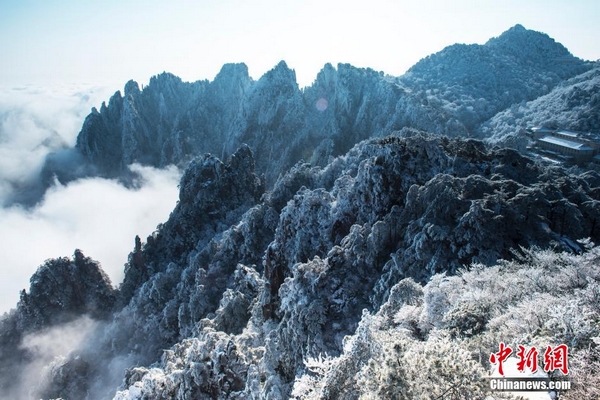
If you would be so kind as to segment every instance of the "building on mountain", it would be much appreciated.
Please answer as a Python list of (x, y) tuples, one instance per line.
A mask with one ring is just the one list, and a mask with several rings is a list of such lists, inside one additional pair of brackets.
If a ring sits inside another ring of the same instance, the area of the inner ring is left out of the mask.
[(541, 127), (530, 129), (536, 142), (536, 147), (539, 151), (557, 156), (564, 161), (571, 162), (581, 165), (586, 164), (594, 160), (594, 157), (600, 153), (600, 139), (597, 134), (587, 133), (581, 133), (564, 130), (555, 130)]
[(581, 143), (574, 141), (553, 136), (547, 135), (537, 140), (537, 145), (541, 148), (546, 150), (553, 151), (572, 158), (575, 163), (580, 164), (584, 164), (590, 162), (594, 155), (594, 149)]

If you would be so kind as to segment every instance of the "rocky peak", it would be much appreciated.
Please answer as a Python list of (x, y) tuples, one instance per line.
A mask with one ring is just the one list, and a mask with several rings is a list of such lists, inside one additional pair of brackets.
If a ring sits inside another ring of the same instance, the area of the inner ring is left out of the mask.
[(296, 75), (294, 70), (289, 68), (285, 61), (282, 60), (272, 69), (267, 72), (264, 76), (259, 79), (259, 83), (263, 83), (265, 85), (272, 86), (280, 88), (286, 88), (289, 90), (299, 90), (296, 79)]
[(138, 83), (133, 80), (129, 80), (126, 84), (124, 88), (125, 97), (129, 96), (130, 95), (135, 96), (140, 94), (140, 89)]
[(528, 30), (523, 26), (520, 24), (516, 24), (516, 25), (512, 27), (507, 31), (520, 32), (524, 32)]
[[(258, 202), (264, 191), (264, 185), (256, 174), (253, 154), (248, 146), (241, 146), (225, 163), (210, 153), (197, 157), (190, 162), (180, 181), (179, 201), (168, 221), (164, 224), (156, 237), (150, 237), (144, 247), (136, 239), (136, 250), (130, 254), (121, 291), (124, 303), (128, 302), (136, 289), (142, 285), (152, 272), (156, 273), (166, 267), (165, 261), (174, 260), (183, 264), (189, 253), (204, 240), (208, 241), (221, 229), (229, 223), (234, 223), (236, 218)], [(142, 255), (138, 250), (142, 249)]]
[[(85, 155), (111, 166), (135, 159), (131, 150), (156, 154), (163, 143), (173, 150), (164, 162), (194, 155), (180, 181), (179, 201), (169, 218), (145, 242), (136, 236), (120, 290), (120, 305), (85, 352), (68, 356), (62, 368), (53, 368), (50, 397), (79, 398), (88, 393), (86, 383), (113, 388), (124, 382), (116, 398), (238, 397), (249, 398), (296, 398), (293, 388), (305, 374), (308, 391), (318, 396), (316, 360), (352, 351), (329, 366), (349, 376), (327, 381), (345, 388), (371, 366), (399, 364), (394, 360), (384, 365), (370, 354), (374, 337), (364, 325), (381, 310), (393, 321), (394, 335), (409, 328), (420, 347), (429, 331), (452, 321), (436, 310), (447, 307), (447, 284), (429, 296), (415, 281), (451, 282), (449, 275), (469, 267), (481, 275), (500, 258), (509, 259), (527, 247), (553, 248), (582, 253), (588, 245), (581, 238), (600, 240), (598, 203), (600, 174), (577, 174), (559, 167), (549, 168), (512, 150), (488, 148), (479, 141), (433, 135), (449, 131), (456, 135), (458, 122), (475, 126), (489, 112), (541, 92), (561, 79), (554, 70), (544, 70), (538, 59), (510, 55), (523, 42), (537, 49), (551, 44), (548, 38), (517, 25), (489, 45), (455, 45), (419, 63), (408, 77), (391, 81), (370, 69), (325, 65), (312, 87), (299, 91), (294, 72), (283, 61), (257, 81), (252, 83), (243, 64), (225, 65), (213, 82), (186, 83), (169, 74), (160, 74), (138, 96), (135, 82), (126, 85), (124, 101), (119, 91), (100, 112), (89, 115), (80, 137)], [(72, 258), (49, 259), (34, 276), (29, 294), (23, 290), (18, 308), (0, 323), (0, 392), (15, 364), (19, 375), (29, 372), (20, 366), (19, 335), (86, 313), (102, 318), (114, 302), (112, 289), (94, 262), (77, 250)], [(323, 168), (296, 161), (309, 156), (316, 145), (322, 150)], [(596, 283), (571, 272), (569, 279), (578, 290)], [(116, 365), (132, 366), (125, 376), (117, 370), (106, 382), (101, 375)], [(270, 175), (273, 190), (264, 195), (265, 187), (256, 170)], [(432, 135), (405, 128), (429, 122)], [(425, 297), (417, 302), (403, 301), (398, 285), (403, 282), (409, 298)], [(345, 337), (364, 334), (364, 343), (355, 348)], [(551, 330), (542, 320), (542, 335)], [(473, 302), (484, 298), (478, 288)], [(527, 306), (546, 304), (548, 297)], [(402, 318), (410, 318), (410, 324), (398, 325)], [(380, 394), (364, 398), (396, 398)], [(233, 153), (226, 159), (212, 154)], [(558, 71), (574, 73), (568, 65)], [(330, 398), (345, 397), (329, 391)]]
[(210, 100), (215, 108), (218, 112), (231, 116), (228, 118), (232, 119), (239, 108), (244, 95), (251, 86), (253, 82), (249, 75), (247, 66), (243, 63), (234, 64), (224, 64), (220, 71), (210, 85), (214, 98)]
[(87, 314), (95, 318), (104, 318), (112, 312), (116, 297), (115, 292), (108, 277), (97, 262), (84, 255), (81, 251), (76, 249), (72, 258), (63, 257), (46, 261), (34, 274), (30, 280), (31, 285), (28, 293), (23, 291), (17, 308), (24, 330), (34, 330), (66, 322), (79, 316)]
[(214, 79), (213, 83), (217, 83), (221, 84), (229, 82), (244, 81), (250, 82), (251, 80), (248, 73), (248, 66), (244, 63), (228, 63), (223, 65), (221, 69)]
[(518, 24), (503, 33), (498, 37), (490, 39), (484, 46), (492, 48), (505, 54), (523, 59), (537, 60), (542, 59), (552, 62), (564, 61), (563, 58), (574, 58), (568, 50), (561, 44), (557, 42), (546, 34), (532, 30), (527, 29), (521, 25)]
[(336, 74), (336, 68), (330, 63), (326, 63), (317, 75), (316, 81), (325, 81), (329, 80), (332, 76)]

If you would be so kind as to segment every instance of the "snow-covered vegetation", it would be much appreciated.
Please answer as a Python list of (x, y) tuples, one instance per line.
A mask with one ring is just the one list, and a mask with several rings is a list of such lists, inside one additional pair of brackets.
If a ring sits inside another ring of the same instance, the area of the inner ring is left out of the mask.
[(422, 102), (433, 106), (452, 117), (470, 134), (478, 132), (480, 124), (514, 104), (533, 100), (547, 93), (564, 80), (585, 72), (592, 67), (592, 63), (585, 63), (571, 55), (567, 49), (543, 33), (528, 31), (524, 27), (517, 25), (496, 38), (491, 39), (484, 45), (471, 45), (455, 44), (422, 60), (410, 69), (400, 80), (417, 92)]
[[(489, 369), (484, 357), (501, 341), (543, 345), (544, 341), (568, 343), (573, 350), (575, 376), (595, 368), (584, 351), (594, 351), (598, 317), (592, 301), (581, 303), (595, 292), (597, 276), (592, 268), (599, 255), (583, 238), (598, 241), (600, 175), (592, 171), (577, 177), (558, 167), (543, 167), (511, 150), (489, 150), (479, 141), (441, 138), (406, 129), (393, 136), (365, 141), (321, 169), (299, 162), (267, 192), (256, 174), (252, 151), (244, 146), (224, 163), (209, 154), (195, 159), (181, 179), (179, 202), (168, 221), (143, 243), (138, 237), (126, 267), (126, 275), (114, 301), (101, 300), (115, 294), (105, 289), (56, 301), (54, 295), (40, 296), (36, 308), (52, 311), (54, 321), (67, 322), (81, 315), (91, 315), (102, 321), (79, 347), (47, 369), (40, 386), (31, 387), (41, 396), (107, 398), (120, 386), (117, 398), (286, 398), (293, 393), (326, 398), (430, 395), (448, 390), (459, 398), (476, 398), (486, 389), (478, 378)], [(19, 304), (2, 322), (3, 345), (12, 346), (22, 338), (55, 326), (31, 313), (31, 296), (43, 287), (46, 294), (67, 286), (80, 293), (79, 275), (67, 271), (93, 265), (78, 252), (71, 263), (62, 258), (47, 265), (74, 265), (66, 269), (41, 268)], [(19, 352), (23, 364), (16, 374), (29, 368), (27, 347)], [(101, 288), (107, 278), (97, 273), (89, 285)], [(525, 259), (494, 266), (498, 259)], [(53, 271), (58, 275), (55, 279), (41, 278)], [(106, 306), (102, 315), (96, 311), (99, 303)], [(528, 251), (535, 246), (552, 250)], [(584, 360), (578, 368), (576, 355)]]
[(525, 129), (532, 127), (546, 127), (552, 129), (564, 129), (585, 132), (600, 132), (600, 66), (596, 66), (594, 69), (563, 82), (549, 93), (529, 102), (522, 102), (514, 105), (496, 115), (482, 126), (481, 130), (484, 137), (491, 143), (502, 144), (517, 148), (523, 148), (527, 144), (527, 140), (523, 133)]
[[(482, 46), (453, 46), (418, 63), (405, 78), (390, 78), (369, 69), (327, 65), (310, 88), (298, 89), (293, 72), (282, 62), (255, 83), (243, 65), (226, 65), (213, 82), (185, 83), (170, 74), (158, 75), (143, 91), (133, 82), (87, 118), (74, 151), (87, 160), (88, 172), (117, 177), (131, 161), (160, 166), (188, 162), (179, 186), (179, 201), (168, 219), (145, 239), (135, 237), (122, 282), (115, 290), (97, 263), (81, 254), (46, 261), (33, 277), (16, 308), (0, 319), (0, 389), (10, 397), (114, 399), (245, 399), (324, 398), (482, 399), (492, 395), (484, 379), (491, 371), (489, 357), (501, 343), (542, 347), (566, 344), (570, 349), (570, 379), (582, 384), (560, 398), (589, 398), (598, 395), (600, 328), (600, 247), (600, 173), (543, 165), (511, 149), (487, 146), (481, 141), (463, 137), (506, 106), (543, 95), (570, 78), (592, 85), (596, 78), (589, 64), (577, 59), (545, 35), (518, 26)], [(70, 350), (46, 352), (56, 331), (78, 340)], [(51, 156), (44, 172), (69, 178)], [(557, 66), (538, 62), (541, 55), (570, 61)]]
[(423, 287), (409, 278), (402, 280), (392, 288), (389, 298), (376, 314), (364, 313), (355, 334), (344, 339), (344, 351), (337, 357), (318, 357), (307, 359), (305, 372), (296, 378), (292, 393), (299, 398), (325, 398), (482, 399), (489, 395), (499, 399), (498, 393), (490, 393), (485, 377), (490, 375), (489, 355), (496, 351), (501, 340), (516, 349), (518, 344), (543, 348), (565, 343), (569, 346), (569, 376), (575, 384), (573, 390), (561, 393), (561, 399), (597, 398), (600, 393), (600, 347), (600, 310), (598, 297), (600, 293), (600, 247), (595, 247), (583, 256), (538, 249), (527, 250), (514, 261), (504, 261), (494, 266), (473, 265), (454, 276), (437, 274)]

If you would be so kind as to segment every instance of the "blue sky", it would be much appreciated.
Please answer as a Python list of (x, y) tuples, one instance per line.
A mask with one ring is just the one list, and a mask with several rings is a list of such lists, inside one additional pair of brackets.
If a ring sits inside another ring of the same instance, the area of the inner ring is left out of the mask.
[(325, 63), (347, 62), (360, 67), (371, 67), (398, 76), (420, 59), (453, 43), (482, 43), (518, 23), (528, 28), (544, 32), (565, 45), (575, 56), (594, 60), (600, 58), (600, 1), (514, 0), (493, 1), (470, 0), (452, 2), (437, 0), (405, 1), (399, 0), (342, 1), (206, 0), (196, 1), (176, 0), (170, 1), (0, 0), (0, 85), (62, 83), (97, 83), (115, 85), (118, 90), (129, 78), (144, 83), (151, 76), (164, 71), (172, 72), (187, 80), (212, 79), (225, 62), (245, 62), (256, 79), (282, 59), (295, 69), (301, 86), (310, 84)]

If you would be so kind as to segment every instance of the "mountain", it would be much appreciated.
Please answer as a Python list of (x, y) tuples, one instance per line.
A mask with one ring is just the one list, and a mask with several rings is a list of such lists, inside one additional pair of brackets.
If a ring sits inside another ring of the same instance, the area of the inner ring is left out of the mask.
[[(195, 158), (182, 177), (178, 204), (170, 217), (150, 238), (136, 241), (115, 300), (98, 302), (97, 296), (114, 296), (111, 291), (83, 289), (80, 275), (64, 273), (54, 265), (76, 266), (86, 258), (76, 252), (74, 260), (49, 261), (35, 276), (56, 270), (61, 287), (78, 287), (88, 296), (59, 302), (62, 306), (51, 311), (55, 321), (76, 323), (89, 314), (97, 323), (82, 343), (65, 358), (54, 359), (43, 380), (29, 389), (43, 398), (66, 397), (111, 398), (118, 388), (117, 398), (286, 398), (311, 376), (310, 363), (324, 355), (350, 361), (344, 336), (361, 334), (370, 317), (364, 313), (394, 315), (407, 303), (392, 298), (410, 278), (411, 297), (429, 293), (432, 277), (455, 274), (471, 265), (492, 266), (499, 260), (526, 256), (529, 248), (549, 248), (574, 254), (590, 250), (586, 236), (596, 243), (600, 238), (600, 175), (594, 171), (574, 176), (561, 168), (540, 165), (510, 149), (490, 150), (477, 140), (451, 139), (405, 130), (395, 135), (363, 141), (322, 168), (300, 162), (280, 177), (268, 192), (256, 171), (255, 157), (248, 146), (243, 146), (224, 162), (209, 154)], [(30, 318), (31, 300), (41, 284), (49, 292), (37, 302), (54, 302), (53, 285), (33, 277), (30, 292), (24, 292), (18, 306), (2, 320), (3, 346), (10, 346), (40, 330), (20, 327), (19, 322)], [(415, 330), (418, 340), (437, 340), (431, 328)], [(326, 380), (318, 384), (336, 391), (345, 385)], [(96, 289), (107, 286), (102, 276), (89, 281)], [(462, 325), (436, 322), (432, 325), (461, 330)], [(11, 351), (3, 351), (2, 366), (11, 363)], [(594, 331), (590, 331), (574, 353), (585, 347)], [(457, 324), (469, 317), (456, 310), (454, 316)], [(432, 299), (410, 300), (425, 307)], [(25, 363), (13, 373), (28, 371), (31, 365)], [(4, 382), (4, 392), (10, 390), (13, 379)], [(435, 319), (444, 315), (422, 310)], [(352, 368), (363, 368), (359, 358)], [(484, 336), (486, 324), (477, 329)], [(100, 303), (102, 314), (93, 312)], [(591, 321), (600, 320), (596, 311)]]
[(155, 399), (340, 398), (485, 398), (491, 394), (483, 379), (492, 367), (489, 357), (500, 344), (545, 347), (568, 343), (572, 380), (580, 384), (564, 398), (593, 398), (600, 362), (599, 254), (600, 226), (600, 174), (596, 171), (545, 165), (516, 151), (466, 136), (495, 135), (494, 118), (516, 103), (535, 111), (535, 101), (586, 107), (597, 77), (593, 64), (577, 59), (548, 36), (516, 26), (484, 45), (454, 45), (417, 63), (405, 76), (396, 78), (344, 64), (325, 66), (311, 86), (300, 90), (293, 71), (283, 61), (255, 82), (243, 64), (225, 65), (213, 81), (185, 82), (170, 74), (157, 75), (144, 89), (132, 81), (86, 118), (75, 147), (49, 157), (43, 177), (66, 181), (90, 174), (127, 180), (127, 166), (134, 162), (160, 167), (175, 163), (185, 169), (179, 185), (179, 201), (168, 219), (144, 240), (137, 236), (125, 265), (124, 281), (115, 289), (96, 262), (76, 250), (73, 256), (47, 260), (37, 271), (16, 307), (0, 319), (0, 393), (9, 398)]
[(359, 141), (374, 136), (384, 136), (407, 125), (443, 132), (443, 126), (434, 122), (420, 122), (429, 120), (427, 107), (417, 103), (400, 88), (373, 70), (356, 68), (342, 63), (336, 69), (328, 64), (318, 75), (313, 85), (303, 90), (298, 87), (294, 72), (283, 61), (254, 83), (248, 76), (246, 65), (225, 65), (213, 82), (184, 83), (170, 74), (162, 74), (152, 79), (147, 87), (140, 91), (138, 85), (131, 81), (126, 85), (124, 97), (118, 91), (111, 99), (108, 106), (103, 104), (100, 111), (94, 110), (86, 119), (74, 150), (83, 156), (98, 174), (108, 177), (117, 177), (124, 173), (126, 166), (134, 162), (160, 167), (172, 164), (184, 164), (195, 154), (209, 153), (225, 156), (229, 155), (242, 144), (248, 144), (254, 153), (260, 174), (266, 174), (266, 183), (271, 186), (279, 175), (301, 159), (310, 160), (324, 166), (329, 157), (343, 154)]
[(271, 187), (279, 175), (302, 159), (323, 167), (333, 157), (343, 154), (359, 141), (372, 137), (381, 137), (406, 127), (449, 136), (470, 136), (482, 138), (492, 135), (482, 124), (506, 108), (546, 95), (561, 83), (593, 68), (594, 64), (576, 58), (563, 46), (544, 34), (517, 25), (483, 45), (453, 45), (420, 61), (401, 77), (393, 78), (369, 69), (356, 68), (346, 64), (325, 66), (310, 87), (299, 89), (294, 72), (282, 61), (257, 81), (251, 79), (244, 64), (226, 64), (213, 81), (185, 82), (167, 72), (154, 77), (144, 89), (132, 80), (125, 85), (124, 94), (117, 92), (99, 110), (93, 109), (85, 121), (74, 148), (49, 156), (41, 176), (46, 186), (57, 180), (64, 183), (82, 176), (97, 175), (110, 178), (130, 179), (127, 166), (135, 162), (157, 167), (173, 164), (184, 166), (196, 154), (210, 153), (225, 158), (243, 144), (248, 144), (254, 153), (259, 173), (265, 175), (267, 187)]
[[(67, 326), (80, 316), (84, 316), (88, 327), (91, 320), (102, 320), (111, 316), (118, 297), (118, 291), (114, 290), (108, 277), (102, 270), (98, 263), (87, 257), (79, 250), (75, 250), (72, 258), (63, 257), (46, 261), (31, 278), (31, 285), (29, 291), (22, 290), (17, 308), (0, 319), (0, 392), (5, 398), (25, 399), (33, 395), (27, 386), (35, 381), (39, 376), (28, 377), (26, 373), (38, 373), (37, 367), (49, 363), (63, 351), (68, 352), (76, 343), (74, 339), (77, 335), (56, 331), (57, 327)], [(55, 382), (60, 386), (69, 384), (79, 389), (86, 377), (78, 376), (79, 382)], [(85, 392), (71, 391), (77, 397), (82, 398)], [(50, 335), (44, 338), (44, 334), (55, 329), (55, 336)], [(73, 331), (82, 328), (80, 324), (73, 326)], [(82, 364), (76, 360), (71, 364)]]
[(526, 29), (520, 25), (516, 25), (498, 37), (491, 39), (484, 45), (473, 45), (455, 44), (418, 62), (400, 80), (420, 96), (423, 102), (431, 103), (442, 112), (449, 114), (463, 125), (466, 132), (473, 134), (479, 132), (479, 125), (501, 111), (516, 103), (533, 100), (546, 94), (563, 81), (591, 69), (592, 65), (575, 57), (563, 46), (544, 34)]
[(515, 148), (524, 148), (526, 144), (526, 138), (519, 134), (528, 127), (542, 126), (554, 129), (564, 129), (583, 132), (600, 132), (600, 66), (561, 83), (549, 93), (529, 102), (516, 104), (496, 115), (484, 124), (481, 129), (483, 133), (491, 143), (511, 144)]

